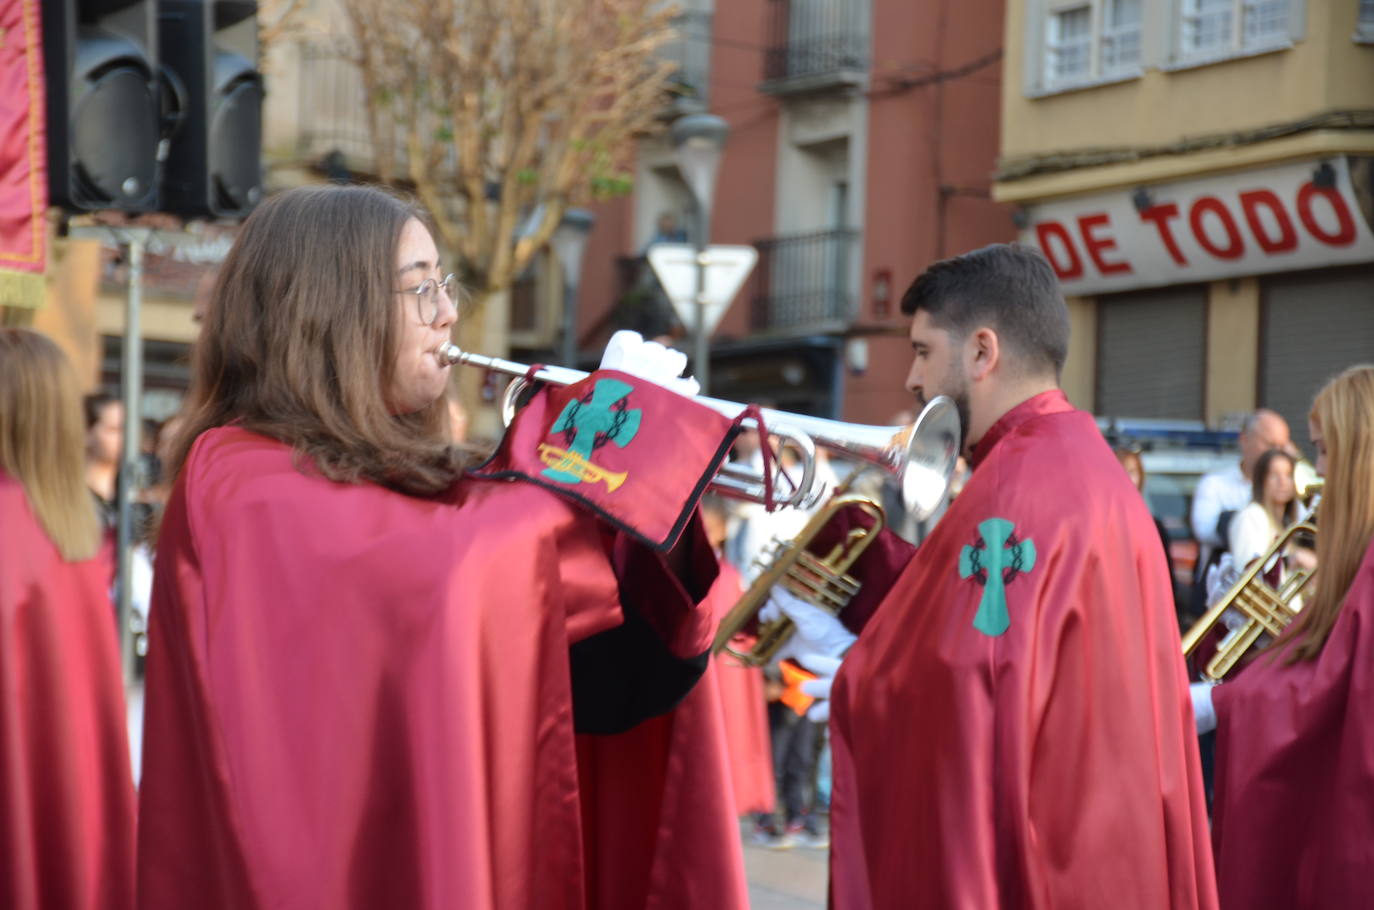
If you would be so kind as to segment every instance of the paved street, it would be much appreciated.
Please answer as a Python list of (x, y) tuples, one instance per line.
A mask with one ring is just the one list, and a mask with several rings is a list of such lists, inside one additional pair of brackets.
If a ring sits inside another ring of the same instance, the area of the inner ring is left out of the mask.
[(786, 850), (773, 850), (746, 842), (744, 850), (750, 889), (751, 910), (822, 910), (826, 907), (827, 862), (828, 850), (799, 846)]

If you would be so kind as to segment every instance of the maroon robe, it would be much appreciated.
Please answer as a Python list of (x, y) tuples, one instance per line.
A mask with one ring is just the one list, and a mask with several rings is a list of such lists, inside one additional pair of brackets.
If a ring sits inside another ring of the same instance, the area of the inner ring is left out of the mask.
[[(578, 736), (579, 769), (588, 870), (588, 906), (608, 910), (749, 910), (748, 890), (732, 788), (732, 778), (719, 685), (720, 666), (712, 662), (694, 688), (674, 710), (614, 736)], [(739, 576), (730, 566), (725, 565), (702, 606), (716, 619), (739, 597)]]
[(1060, 391), (1035, 396), (1003, 416), (976, 447), (972, 477), (864, 629), (838, 673), (833, 696), (832, 898), (836, 909), (928, 907), (1029, 908), (1208, 908), (1216, 903), (1193, 718), (1162, 547), (1148, 510), (1087, 414), (1073, 410)]
[[(775, 787), (763, 670), (743, 663), (739, 659), (722, 652), (713, 659), (713, 671), (716, 677), (724, 723), (736, 815), (772, 812), (776, 801)], [(721, 562), (719, 580), (712, 591), (712, 603), (716, 606), (717, 619), (722, 620), (743, 594), (742, 580), (738, 571), (729, 562)], [(756, 641), (756, 637), (740, 633), (730, 644), (738, 651), (747, 652)]]
[(0, 906), (10, 910), (125, 910), (133, 905), (134, 793), (114, 613), (108, 591), (111, 568), (110, 547), (86, 562), (66, 563), (35, 516), (20, 483), (0, 472)]
[(1218, 721), (1213, 831), (1219, 891), (1223, 908), (1331, 910), (1374, 906), (1374, 659), (1374, 547), (1369, 546), (1329, 638), (1317, 659), (1294, 664), (1262, 655), (1212, 693)]
[[(367, 484), (337, 484), (297, 469), (288, 446), (236, 428), (219, 428), (198, 438), (166, 509), (153, 591), (139, 844), (139, 903), (142, 908), (523, 908), (584, 908), (586, 888), (569, 645), (621, 625), (633, 609), (667, 652), (687, 656), (710, 640), (710, 617), (667, 571), (663, 560), (552, 493), (521, 482), (465, 480), (439, 500), (416, 499)], [(703, 540), (692, 549), (711, 561), (692, 576), (710, 581), (715, 560)]]

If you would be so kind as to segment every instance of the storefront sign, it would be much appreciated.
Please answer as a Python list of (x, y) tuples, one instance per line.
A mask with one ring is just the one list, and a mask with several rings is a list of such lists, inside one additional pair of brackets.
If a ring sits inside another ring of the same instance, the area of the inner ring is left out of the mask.
[(1067, 295), (1084, 295), (1336, 265), (1374, 261), (1374, 232), (1355, 198), (1347, 159), (1339, 157), (1230, 175), (1073, 198), (1030, 207), (1022, 241), (1040, 248), (1053, 266)]

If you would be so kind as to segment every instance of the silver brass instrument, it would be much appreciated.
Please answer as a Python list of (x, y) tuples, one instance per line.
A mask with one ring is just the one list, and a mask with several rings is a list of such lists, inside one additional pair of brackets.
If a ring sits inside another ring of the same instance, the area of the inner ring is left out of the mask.
[[(1315, 508), (1306, 520), (1295, 523), (1284, 530), (1264, 554), (1260, 556), (1184, 635), (1182, 645), (1185, 657), (1190, 656), (1221, 621), (1228, 609), (1235, 609), (1243, 618), (1243, 622), (1230, 630), (1220, 643), (1216, 653), (1201, 672), (1204, 677), (1213, 681), (1222, 681), (1250, 649), (1265, 647), (1279, 636), (1296, 617), (1299, 607), (1298, 597), (1315, 574), (1315, 570), (1297, 569), (1284, 576), (1277, 590), (1264, 579), (1264, 568), (1273, 558), (1279, 558), (1287, 546), (1301, 535), (1315, 537), (1317, 516)], [(1308, 502), (1322, 489), (1322, 480), (1316, 479), (1304, 484), (1300, 498)]]
[[(730, 641), (749, 624), (766, 602), (776, 584), (798, 597), (837, 616), (859, 590), (862, 582), (848, 572), (885, 526), (885, 514), (881, 506), (869, 497), (845, 492), (835, 495), (807, 524), (794, 540), (774, 540), (760, 561), (764, 569), (721, 622), (711, 650), (716, 654), (725, 651), (750, 667), (767, 664), (795, 631), (795, 623), (785, 615), (759, 625), (757, 641), (748, 652), (730, 648)], [(922, 521), (930, 517), (944, 499), (959, 456), (960, 430), (958, 415), (951, 399), (941, 396), (929, 402), (910, 429), (906, 446), (911, 460), (903, 477), (903, 496), (915, 518)], [(810, 545), (842, 510), (853, 507), (872, 518), (871, 527), (854, 526), (823, 558), (810, 551)]]
[[(945, 442), (930, 435), (937, 421), (932, 420), (925, 437), (912, 431), (922, 423), (921, 419), (911, 426), (866, 426), (761, 408), (767, 434), (780, 438), (779, 448), (792, 448), (799, 457), (799, 476), (794, 478), (784, 473), (775, 457), (772, 507), (811, 507), (827, 492), (815, 487), (815, 446), (842, 456), (874, 464), (899, 478), (909, 509), (932, 513), (942, 498), (948, 475), (936, 491), (936, 477), (926, 449)], [(467, 352), (448, 342), (437, 351), (441, 363), (473, 366), (513, 377), (502, 398), (502, 417), (507, 426), (512, 420), (530, 368), (520, 363)], [(767, 504), (762, 474), (744, 465), (725, 463), (710, 484), (719, 495)], [(958, 420), (952, 401), (941, 396), (929, 404), (922, 414), (923, 419), (933, 408), (952, 419), (941, 424), (950, 449), (950, 472), (959, 446)], [(587, 372), (552, 366), (539, 368), (532, 381), (565, 387), (587, 377)], [(747, 405), (700, 396), (694, 400), (731, 419), (738, 418)]]

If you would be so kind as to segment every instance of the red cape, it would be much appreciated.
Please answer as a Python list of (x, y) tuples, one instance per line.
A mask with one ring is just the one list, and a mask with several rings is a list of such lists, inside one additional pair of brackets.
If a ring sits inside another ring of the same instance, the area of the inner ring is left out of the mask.
[[(776, 798), (769, 729), (762, 668), (748, 666), (728, 654), (722, 653), (713, 660), (724, 723), (736, 815), (773, 811)], [(720, 577), (712, 592), (711, 602), (719, 607), (716, 620), (722, 619), (736, 603), (743, 592), (741, 576), (732, 565), (723, 562), (720, 567)], [(737, 635), (732, 645), (743, 652), (753, 645), (753, 637)]]
[(1291, 665), (1261, 655), (1230, 681), (1212, 690), (1218, 725), (1214, 828), (1218, 883), (1223, 908), (1330, 908), (1334, 910), (1374, 906), (1374, 652), (1374, 546), (1370, 546), (1352, 584), (1340, 616), (1318, 660)]
[[(711, 664), (693, 691), (670, 713), (645, 721), (630, 731), (612, 736), (578, 736), (578, 748), (588, 866), (589, 906), (609, 910), (747, 910), (749, 904), (719, 685), (720, 666)], [(702, 607), (717, 618), (738, 600), (739, 576), (729, 565), (724, 566)]]
[(0, 472), (0, 905), (10, 910), (123, 910), (133, 905), (134, 793), (114, 614), (108, 591), (112, 557), (108, 547), (95, 559), (67, 564), (37, 521), (19, 483)]
[(1089, 415), (1073, 410), (1060, 392), (1034, 397), (1006, 414), (979, 443), (975, 472), (847, 655), (835, 685), (833, 710), (832, 898), (837, 909), (918, 907), (1191, 908), (1216, 906), (1193, 718), (1161, 543), (1145, 504), (1107, 447)]
[(139, 906), (151, 908), (565, 908), (585, 907), (584, 857), (569, 665), (569, 644), (622, 623), (618, 572), (635, 578), (636, 607), (674, 653), (700, 653), (709, 641), (711, 622), (652, 554), (625, 544), (589, 515), (531, 484), (461, 481), (444, 502), (415, 499), (369, 485), (336, 484), (298, 471), (287, 446), (241, 430), (224, 427), (202, 434), (183, 470), (165, 514), (153, 593), (139, 838)]

